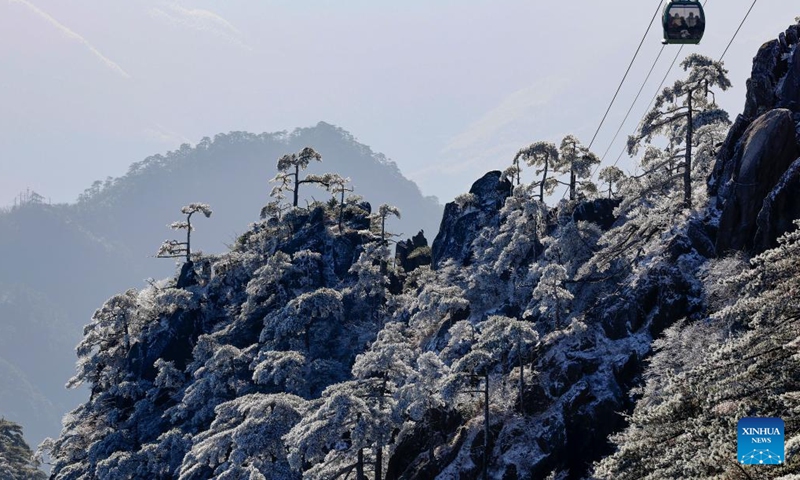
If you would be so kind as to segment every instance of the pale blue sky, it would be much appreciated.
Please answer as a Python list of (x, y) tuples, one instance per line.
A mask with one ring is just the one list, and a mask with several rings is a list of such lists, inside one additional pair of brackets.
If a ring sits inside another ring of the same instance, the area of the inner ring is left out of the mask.
[[(508, 0), (426, 0), (385, 1), (319, 0), (199, 1), (0, 0), (0, 205), (10, 204), (17, 192), (29, 187), (56, 201), (71, 201), (95, 180), (123, 174), (130, 163), (224, 131), (246, 130), (258, 133), (312, 125), (321, 120), (340, 126), (397, 162), (404, 174), (417, 182), (424, 193), (448, 202), (487, 170), (505, 168), (517, 149), (536, 140), (558, 141), (565, 133), (574, 133), (588, 143), (654, 11), (657, 1), (555, 2)], [(757, 48), (786, 28), (800, 12), (794, 0), (760, 0), (725, 58), (735, 89), (718, 100), (734, 117), (744, 104), (744, 84)], [(718, 58), (750, 4), (750, 0), (707, 0), (707, 34), (701, 46), (685, 48)], [(602, 155), (660, 47), (660, 26), (655, 25), (593, 149)], [(607, 161), (614, 161), (628, 132), (634, 127), (678, 47), (669, 46)]]

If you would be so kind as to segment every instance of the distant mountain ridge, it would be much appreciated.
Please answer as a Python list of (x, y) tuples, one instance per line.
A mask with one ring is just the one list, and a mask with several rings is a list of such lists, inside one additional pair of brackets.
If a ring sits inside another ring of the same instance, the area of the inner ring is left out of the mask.
[[(434, 197), (424, 197), (414, 183), (403, 176), (396, 164), (385, 156), (360, 143), (348, 131), (320, 121), (317, 126), (273, 133), (254, 134), (245, 132), (232, 132), (204, 138), (193, 148), (187, 144), (164, 155), (155, 155), (131, 165), (126, 175), (94, 184), (81, 195), (75, 207), (79, 223), (104, 236), (125, 242), (129, 236), (158, 243), (168, 231), (161, 229), (161, 224), (172, 222), (180, 206), (191, 201), (204, 201), (214, 209), (214, 218), (208, 229), (198, 225), (199, 229), (212, 231), (222, 225), (228, 235), (241, 230), (242, 226), (257, 219), (258, 210), (269, 200), (270, 180), (276, 172), (275, 162), (281, 156), (312, 145), (322, 156), (322, 163), (309, 165), (308, 173), (335, 172), (351, 178), (355, 193), (376, 202), (397, 205), (403, 212), (414, 213), (414, 222), (401, 219), (397, 225), (402, 233), (413, 234), (422, 228), (430, 238), (435, 236), (443, 208)], [(201, 248), (212, 251), (223, 251), (223, 239), (200, 233), (197, 239)], [(301, 200), (328, 199), (328, 193), (311, 187), (301, 191)], [(149, 222), (163, 235), (138, 236)], [(137, 205), (140, 212), (122, 212), (124, 216), (114, 216), (114, 208), (128, 208)], [(143, 184), (152, 189), (145, 197), (137, 186)], [(236, 187), (236, 196), (221, 186), (229, 184)], [(224, 240), (227, 244), (232, 240), (230, 236)], [(109, 232), (108, 225), (115, 228)]]
[[(154, 155), (132, 165), (124, 176), (95, 182), (72, 204), (48, 205), (35, 193), (24, 203), (0, 213), (0, 339), (0, 414), (22, 425), (31, 445), (58, 433), (58, 419), (86, 394), (65, 391), (63, 385), (75, 370), (74, 349), (95, 308), (114, 293), (143, 286), (144, 279), (172, 275), (175, 263), (153, 257), (162, 240), (177, 237), (166, 225), (181, 218), (180, 207), (195, 201), (209, 203), (214, 212), (211, 218), (196, 221), (193, 248), (210, 253), (224, 251), (250, 223), (259, 219), (259, 211), (268, 201), (278, 157), (311, 146), (322, 154), (322, 162), (307, 169), (309, 173), (335, 172), (352, 179), (353, 192), (375, 202), (396, 205), (406, 215), (389, 223), (392, 231), (410, 236), (423, 228), (429, 239), (435, 236), (443, 208), (434, 197), (424, 197), (414, 183), (403, 176), (396, 164), (380, 153), (376, 153), (343, 129), (321, 121), (317, 126), (273, 133), (232, 132), (204, 138), (194, 146), (185, 144), (175, 151)], [(306, 185), (300, 192), (301, 202), (330, 199), (329, 192)]]

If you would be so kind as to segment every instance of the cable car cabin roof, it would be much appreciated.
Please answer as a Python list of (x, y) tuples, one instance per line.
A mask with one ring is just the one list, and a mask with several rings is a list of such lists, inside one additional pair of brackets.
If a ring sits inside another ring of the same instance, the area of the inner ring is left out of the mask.
[(668, 44), (698, 44), (702, 38), (705, 28), (705, 16), (702, 6), (699, 1), (687, 0), (673, 0), (665, 6), (663, 16), (664, 39), (661, 43)]

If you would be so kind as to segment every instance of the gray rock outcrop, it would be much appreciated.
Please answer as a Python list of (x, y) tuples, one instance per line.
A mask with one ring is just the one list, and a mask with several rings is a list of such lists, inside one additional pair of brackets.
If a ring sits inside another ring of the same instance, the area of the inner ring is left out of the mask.
[(445, 207), (439, 232), (433, 242), (432, 247), (432, 255), (433, 267), (438, 268), (446, 259), (452, 259), (465, 266), (471, 262), (471, 252), (469, 248), (476, 233), (492, 222), (499, 222), (497, 214), (504, 204), (506, 198), (512, 194), (512, 184), (507, 180), (503, 179), (501, 171), (490, 171), (472, 185), (469, 193), (474, 196), (474, 200), (462, 206), (455, 202), (448, 203)]
[(396, 246), (396, 253), (395, 257), (398, 265), (400, 265), (405, 272), (410, 272), (424, 265), (430, 265), (432, 261), (431, 256), (431, 252), (427, 241), (422, 230), (419, 233), (410, 239), (398, 242)]
[[(794, 137), (795, 125), (791, 111), (784, 109), (772, 109), (760, 116), (747, 129), (739, 141), (731, 162), (731, 177), (728, 181), (725, 201), (719, 224), (720, 234), (717, 241), (717, 250), (721, 253), (731, 250), (750, 250), (754, 247), (757, 220), (763, 207), (764, 201), (790, 166), (800, 155), (800, 149)], [(767, 227), (766, 231), (775, 230)]]
[(795, 206), (797, 172), (790, 168), (800, 155), (800, 47), (800, 25), (793, 25), (777, 39), (764, 44), (754, 59), (751, 77), (747, 83), (747, 93), (744, 111), (737, 118), (719, 152), (709, 183), (709, 194), (716, 199), (715, 207), (719, 216), (719, 228), (716, 244), (716, 251), (722, 255), (731, 250), (741, 250), (757, 253), (775, 245), (778, 237), (794, 227), (793, 220), (800, 218), (800, 207)]

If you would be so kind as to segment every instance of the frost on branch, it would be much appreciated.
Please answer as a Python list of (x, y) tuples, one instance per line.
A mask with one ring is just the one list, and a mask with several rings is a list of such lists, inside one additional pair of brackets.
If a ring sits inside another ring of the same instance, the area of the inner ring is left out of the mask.
[(193, 230), (191, 219), (192, 215), (199, 212), (207, 218), (211, 216), (212, 211), (208, 205), (203, 203), (192, 203), (181, 208), (181, 213), (187, 216), (185, 220), (173, 222), (169, 227), (174, 230), (186, 230), (186, 241), (182, 242), (177, 240), (165, 240), (157, 251), (157, 258), (177, 258), (184, 257), (189, 263), (191, 255), (191, 233)]

